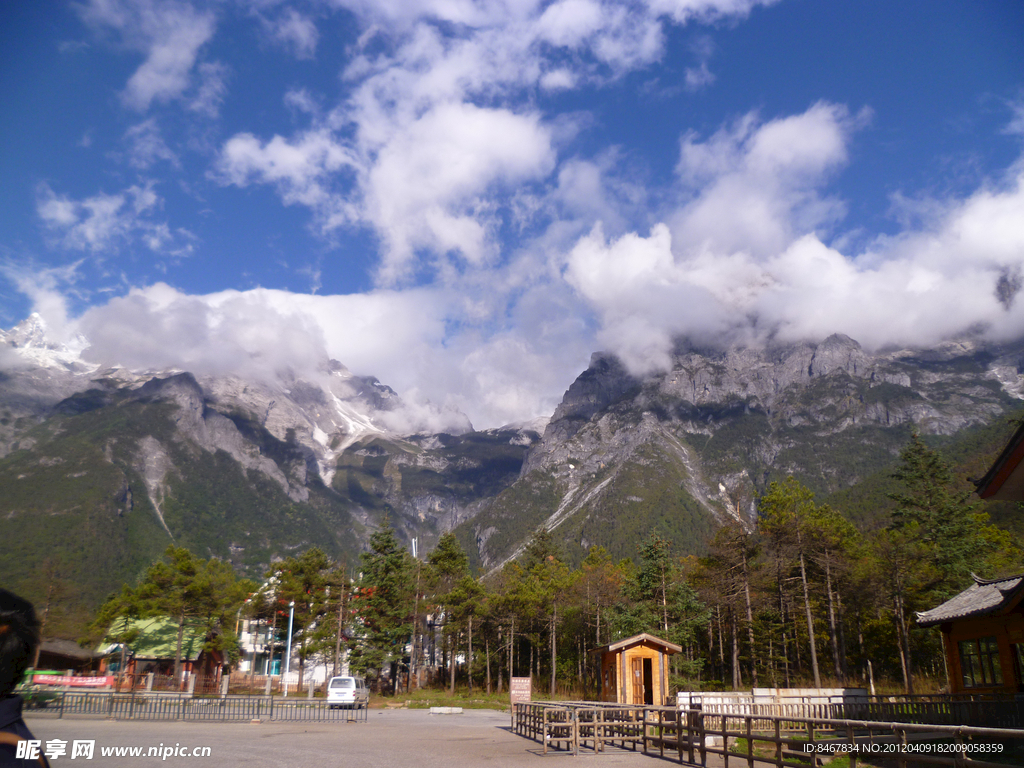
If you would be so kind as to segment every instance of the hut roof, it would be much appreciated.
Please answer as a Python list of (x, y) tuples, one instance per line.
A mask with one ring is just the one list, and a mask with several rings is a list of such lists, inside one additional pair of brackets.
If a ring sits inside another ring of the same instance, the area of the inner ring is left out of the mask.
[[(132, 620), (129, 625), (140, 632), (136, 641), (130, 644), (133, 654), (138, 660), (174, 659), (177, 645), (177, 623), (169, 617), (158, 616), (146, 619)], [(207, 632), (205, 627), (186, 626), (183, 634), (182, 645), (182, 660), (196, 660), (204, 648)], [(110, 651), (113, 641), (108, 635), (97, 650), (104, 655)]]
[(666, 654), (671, 655), (682, 651), (681, 646), (669, 642), (648, 633), (642, 633), (593, 650), (590, 653), (596, 653), (617, 652), (644, 643), (660, 647)]
[(975, 482), (978, 495), (984, 499), (1020, 501), (1024, 500), (1024, 432), (1023, 423), (1012, 436), (1003, 450), (983, 478)]
[(42, 641), (39, 648), (41, 654), (48, 654), (54, 656), (65, 657), (80, 662), (89, 661), (95, 658), (100, 658), (102, 654), (82, 647), (77, 643), (73, 641), (64, 639), (48, 639)]
[(1024, 593), (1024, 575), (1020, 575), (993, 580), (984, 580), (972, 574), (975, 583), (962, 592), (940, 605), (930, 610), (916, 613), (918, 624), (923, 627), (931, 626), (954, 620), (998, 613), (1016, 604)]

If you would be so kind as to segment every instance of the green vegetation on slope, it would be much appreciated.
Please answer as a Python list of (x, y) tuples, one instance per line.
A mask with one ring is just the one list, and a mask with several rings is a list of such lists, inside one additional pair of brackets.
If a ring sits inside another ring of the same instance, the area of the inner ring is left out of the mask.
[[(293, 502), (278, 483), (258, 472), (246, 471), (224, 451), (210, 453), (187, 441), (175, 428), (176, 405), (165, 401), (143, 402), (95, 391), (64, 402), (59, 413), (26, 433), (19, 442), (23, 447), (0, 460), (0, 523), (5, 539), (17, 543), (16, 556), (0, 558), (0, 582), (42, 606), (49, 596), (55, 605), (46, 634), (75, 637), (104, 598), (126, 583), (131, 584), (173, 540), (161, 523), (141, 474), (145, 460), (139, 442), (148, 437), (157, 440), (173, 466), (164, 477), (161, 511), (175, 543), (230, 562), (252, 576), (261, 576), (273, 556), (316, 543), (335, 556), (355, 556), (358, 546), (347, 502), (315, 481), (308, 484), (309, 501)], [(231, 419), (268, 454), (278, 458), (286, 472), (291, 463), (305, 461), (298, 448), (276, 439), (260, 427), (234, 414)]]

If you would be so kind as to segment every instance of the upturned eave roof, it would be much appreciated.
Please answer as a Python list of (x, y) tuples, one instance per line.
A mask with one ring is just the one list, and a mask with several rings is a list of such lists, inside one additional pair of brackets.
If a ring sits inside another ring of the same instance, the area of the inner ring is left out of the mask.
[(917, 613), (918, 626), (927, 627), (957, 620), (999, 614), (1009, 610), (1019, 603), (1024, 593), (1024, 575), (1012, 576), (994, 580), (984, 580), (972, 574), (975, 583), (962, 592), (938, 606), (927, 611)]
[(1024, 423), (1022, 423), (983, 478), (975, 482), (977, 494), (983, 499), (1011, 501), (1024, 501)]

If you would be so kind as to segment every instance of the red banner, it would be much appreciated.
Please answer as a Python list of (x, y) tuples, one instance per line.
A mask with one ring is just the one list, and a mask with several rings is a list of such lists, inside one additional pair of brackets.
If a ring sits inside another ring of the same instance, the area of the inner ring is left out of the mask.
[(50, 685), (69, 687), (106, 687), (113, 686), (115, 682), (115, 676), (109, 676), (88, 677), (82, 676), (65, 676), (36, 674), (32, 677), (35, 684)]

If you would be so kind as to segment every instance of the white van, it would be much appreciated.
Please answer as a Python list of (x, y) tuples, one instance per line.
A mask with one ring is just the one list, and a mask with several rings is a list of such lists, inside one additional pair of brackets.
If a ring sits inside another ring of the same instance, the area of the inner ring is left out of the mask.
[(330, 708), (341, 707), (355, 708), (359, 709), (368, 706), (369, 691), (363, 678), (347, 676), (338, 676), (330, 679), (327, 690), (327, 702)]

